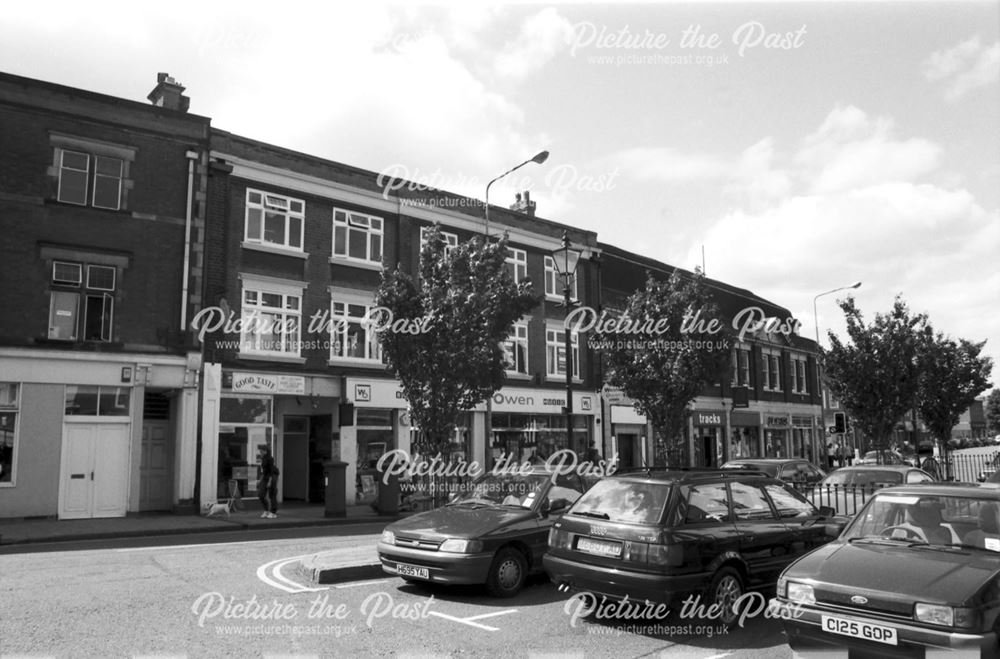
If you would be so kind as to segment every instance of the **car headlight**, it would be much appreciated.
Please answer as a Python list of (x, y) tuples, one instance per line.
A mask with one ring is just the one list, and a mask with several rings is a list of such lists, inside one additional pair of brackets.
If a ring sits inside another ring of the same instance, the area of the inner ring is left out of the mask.
[(381, 542), (390, 545), (395, 545), (395, 537), (393, 532), (389, 530), (383, 530), (381, 537)]
[(787, 583), (787, 596), (790, 601), (802, 604), (816, 604), (813, 586), (792, 581)]
[(439, 551), (453, 553), (476, 553), (482, 551), (483, 544), (482, 541), (465, 539), (447, 539), (439, 547)]
[(978, 614), (974, 609), (924, 603), (916, 603), (914, 609), (914, 619), (920, 622), (942, 626), (966, 628), (977, 628), (979, 621)]

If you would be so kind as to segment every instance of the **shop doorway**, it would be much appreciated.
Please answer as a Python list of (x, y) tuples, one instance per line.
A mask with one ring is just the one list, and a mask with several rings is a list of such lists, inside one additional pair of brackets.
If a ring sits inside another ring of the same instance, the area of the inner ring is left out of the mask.
[(309, 417), (303, 416), (285, 416), (283, 420), (281, 477), (283, 488), (282, 501), (304, 501), (308, 500), (309, 485)]
[(144, 397), (141, 455), (140, 460), (140, 490), (139, 511), (169, 510), (173, 504), (173, 453), (170, 438), (170, 399), (165, 393), (147, 390)]
[(308, 453), (309, 466), (308, 489), (308, 501), (312, 503), (325, 503), (325, 487), (324, 464), (332, 461), (334, 456), (333, 443), (334, 438), (333, 431), (332, 416), (328, 415), (314, 415), (309, 417), (309, 430)]
[(640, 466), (636, 461), (638, 438), (638, 434), (625, 433), (617, 435), (619, 466), (626, 468)]

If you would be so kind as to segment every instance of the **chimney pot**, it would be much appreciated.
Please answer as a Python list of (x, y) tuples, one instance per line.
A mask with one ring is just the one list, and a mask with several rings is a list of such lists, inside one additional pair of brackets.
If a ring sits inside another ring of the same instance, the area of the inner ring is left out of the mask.
[(187, 112), (190, 102), (189, 97), (182, 95), (185, 88), (167, 73), (161, 72), (157, 74), (157, 84), (147, 97), (150, 102), (156, 106), (183, 112)]

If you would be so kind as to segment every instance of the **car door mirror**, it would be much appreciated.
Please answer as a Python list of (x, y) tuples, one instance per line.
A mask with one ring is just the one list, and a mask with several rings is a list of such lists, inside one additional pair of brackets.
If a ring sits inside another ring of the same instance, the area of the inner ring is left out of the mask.
[(827, 518), (835, 516), (836, 512), (835, 508), (828, 506), (821, 506), (818, 510), (819, 515), (822, 517), (827, 517)]
[(547, 512), (551, 513), (555, 513), (563, 511), (569, 507), (571, 503), (568, 499), (562, 498), (558, 498), (548, 503), (550, 504), (548, 506)]

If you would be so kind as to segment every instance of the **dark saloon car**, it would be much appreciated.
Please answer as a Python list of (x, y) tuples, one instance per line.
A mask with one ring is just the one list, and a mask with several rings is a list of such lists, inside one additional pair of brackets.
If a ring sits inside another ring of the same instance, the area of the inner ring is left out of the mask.
[(792, 649), (847, 647), (874, 656), (922, 656), (930, 648), (967, 651), (957, 656), (1000, 657), (997, 641), (1000, 609), (1000, 489), (992, 485), (953, 483), (934, 483), (892, 487), (877, 492), (837, 539), (791, 564), (780, 577), (774, 606), (780, 611)]
[(538, 466), (527, 473), (486, 473), (446, 505), (396, 521), (385, 528), (378, 546), (378, 554), (384, 571), (410, 581), (436, 582), (446, 584), (485, 584), (491, 595), (507, 598), (519, 592), (529, 572), (541, 572), (548, 531), (554, 520), (584, 492), (587, 483), (577, 474), (558, 474)]
[(826, 477), (826, 473), (805, 459), (799, 458), (744, 458), (731, 460), (722, 465), (722, 469), (739, 468), (761, 471), (772, 477), (791, 483), (799, 483), (812, 485), (821, 481)]
[(787, 563), (829, 540), (824, 521), (833, 510), (818, 510), (787, 484), (758, 472), (739, 469), (717, 470), (657, 470), (608, 476), (594, 485), (553, 526), (549, 536), (549, 551), (543, 561), (550, 578), (562, 588), (617, 600), (649, 601), (678, 606), (689, 595), (699, 595), (706, 609), (715, 604), (721, 621), (728, 625), (736, 619), (735, 603), (748, 589), (772, 586)]
[(854, 515), (875, 492), (881, 489), (899, 485), (935, 481), (934, 477), (929, 473), (910, 465), (864, 464), (841, 468), (829, 474), (809, 495), (810, 500), (817, 505), (833, 507), (839, 515)]

